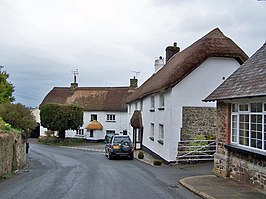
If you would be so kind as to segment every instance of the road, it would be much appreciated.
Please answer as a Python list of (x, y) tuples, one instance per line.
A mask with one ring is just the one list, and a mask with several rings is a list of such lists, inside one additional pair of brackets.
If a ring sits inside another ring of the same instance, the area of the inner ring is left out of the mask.
[(68, 199), (83, 199), (87, 198), (92, 199), (103, 199), (107, 198), (116, 199), (133, 199), (150, 198), (154, 199), (159, 198), (187, 198), (191, 199), (200, 197), (193, 194), (181, 186), (177, 181), (184, 177), (203, 174), (210, 174), (211, 170), (211, 164), (166, 166), (152, 166), (139, 161), (135, 159), (133, 160), (122, 159), (108, 160), (102, 152), (83, 150), (78, 150), (59, 147), (54, 147), (36, 144), (32, 144), (28, 156), (28, 166), (20, 171), (12, 178), (0, 181), (0, 199), (57, 199), (61, 198)]

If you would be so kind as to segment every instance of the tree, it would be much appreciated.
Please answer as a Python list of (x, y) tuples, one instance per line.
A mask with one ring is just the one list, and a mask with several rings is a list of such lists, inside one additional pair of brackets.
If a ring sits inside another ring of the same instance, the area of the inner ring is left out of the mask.
[(14, 91), (14, 85), (13, 87), (12, 83), (8, 82), (7, 79), (9, 78), (9, 74), (5, 72), (7, 71), (2, 71), (3, 67), (4, 66), (0, 66), (0, 104), (3, 103), (12, 102), (16, 99), (12, 96), (12, 94)]
[(35, 118), (32, 113), (30, 109), (19, 103), (18, 104), (4, 103), (2, 104), (0, 104), (0, 116), (4, 121), (12, 126), (13, 127), (22, 130), (22, 134), (25, 139), (27, 139), (29, 136), (31, 132), (35, 127), (36, 126), (36, 122)]
[(41, 125), (49, 130), (56, 131), (60, 132), (59, 133), (59, 137), (63, 139), (65, 138), (65, 131), (68, 130), (75, 130), (79, 128), (83, 125), (83, 108), (80, 107), (75, 105), (68, 105), (56, 104), (48, 103), (41, 107), (40, 113)]

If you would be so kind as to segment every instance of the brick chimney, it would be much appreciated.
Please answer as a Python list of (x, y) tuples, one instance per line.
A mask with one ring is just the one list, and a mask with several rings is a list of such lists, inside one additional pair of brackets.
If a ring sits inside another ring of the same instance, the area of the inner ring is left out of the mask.
[(166, 51), (166, 64), (168, 62), (171, 57), (180, 51), (180, 49), (181, 48), (177, 47), (177, 43), (175, 41), (173, 45), (174, 46), (169, 46), (165, 49)]
[(135, 78), (135, 75), (133, 79), (130, 79), (130, 89), (134, 89), (138, 87), (138, 79)]

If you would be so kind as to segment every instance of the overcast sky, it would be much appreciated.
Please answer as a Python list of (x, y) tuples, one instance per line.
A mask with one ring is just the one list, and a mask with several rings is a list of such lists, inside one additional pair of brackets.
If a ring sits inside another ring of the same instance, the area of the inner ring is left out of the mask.
[(141, 85), (154, 71), (154, 59), (160, 55), (165, 56), (165, 47), (176, 41), (182, 50), (212, 30), (217, 27), (228, 37), (236, 43), (250, 56), (263, 45), (266, 39), (266, 1), (248, 0), (223, 0), (219, 1), (207, 0), (79, 0), (0, 0), (0, 63), (10, 75), (10, 79), (16, 90), (14, 94), (16, 101), (30, 107), (37, 107), (49, 91), (55, 86), (69, 86), (73, 79), (72, 71), (79, 69), (78, 82), (80, 86), (127, 86), (134, 75), (133, 71), (141, 71), (137, 77)]

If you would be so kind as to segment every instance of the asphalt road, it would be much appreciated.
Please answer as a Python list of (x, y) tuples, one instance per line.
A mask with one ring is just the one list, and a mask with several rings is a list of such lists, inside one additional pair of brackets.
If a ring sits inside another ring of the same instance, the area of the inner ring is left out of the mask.
[(108, 160), (102, 152), (88, 151), (70, 149), (58, 147), (54, 147), (36, 144), (32, 144), (28, 156), (28, 166), (17, 173), (17, 175), (10, 179), (0, 181), (0, 199), (57, 199), (61, 198), (72, 199), (81, 199), (85, 198), (94, 199), (135, 199), (150, 198), (154, 199), (161, 198), (187, 198), (191, 199), (200, 198), (184, 188), (178, 183), (179, 179), (189, 176), (204, 174), (211, 174), (212, 164), (165, 166), (151, 166), (135, 159), (133, 160), (122, 159)]

